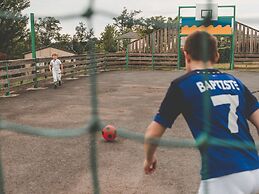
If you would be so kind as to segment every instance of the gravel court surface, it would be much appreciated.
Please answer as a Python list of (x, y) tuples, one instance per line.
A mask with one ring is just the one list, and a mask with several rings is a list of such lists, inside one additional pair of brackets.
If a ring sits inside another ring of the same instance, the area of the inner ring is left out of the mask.
[[(66, 139), (51, 139), (28, 136), (2, 130), (0, 134), (5, 175), (6, 193), (25, 194), (43, 193), (64, 194), (92, 194), (92, 183), (89, 162), (89, 139), (87, 135), (78, 138)], [(197, 193), (200, 179), (199, 175), (200, 163), (199, 153), (196, 149), (178, 148), (159, 148), (157, 153), (158, 161), (158, 168), (154, 175), (147, 176), (143, 174), (143, 145), (137, 142), (119, 137), (115, 143), (107, 143), (103, 141), (99, 133), (97, 140), (98, 150), (98, 165), (101, 193), (124, 194), (191, 194)], [(109, 72), (98, 75), (98, 88), (99, 112), (103, 122), (134, 131), (143, 133), (157, 111), (160, 104), (171, 81), (186, 72), (183, 71), (135, 71), (131, 72)], [(46, 90), (22, 92), (17, 98), (0, 98), (0, 107), (1, 117), (7, 120), (22, 124), (41, 127), (51, 127), (60, 129), (81, 127), (89, 123), (91, 110), (89, 85), (89, 78), (80, 78), (79, 80), (67, 81), (55, 91), (51, 86)], [(236, 76), (244, 82), (252, 92), (259, 89), (259, 72), (230, 71), (230, 73)], [(166, 131), (165, 137), (192, 138), (187, 126), (182, 116), (179, 116), (172, 129)], [(257, 142), (258, 140), (255, 128), (251, 126), (251, 131)], [(255, 93), (257, 97), (259, 100), (259, 94)]]

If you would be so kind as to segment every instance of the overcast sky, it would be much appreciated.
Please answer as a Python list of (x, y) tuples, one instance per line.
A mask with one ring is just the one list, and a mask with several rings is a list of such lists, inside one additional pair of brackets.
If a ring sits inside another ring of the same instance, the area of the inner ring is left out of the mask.
[[(203, 3), (207, 1), (201, 0), (197, 1), (187, 0), (94, 0), (94, 9), (100, 11), (102, 10), (108, 12), (112, 13), (112, 15), (103, 15), (99, 14), (94, 16), (92, 21), (95, 32), (97, 36), (101, 33), (106, 25), (113, 23), (112, 17), (120, 14), (124, 7), (128, 8), (128, 10), (143, 10), (142, 14), (139, 16), (147, 17), (159, 15), (170, 17), (176, 17), (177, 15), (179, 5), (195, 5), (195, 3)], [(25, 10), (25, 14), (29, 14), (30, 12), (34, 12), (36, 16), (57, 16), (73, 14), (79, 14), (85, 11), (89, 4), (89, 0), (31, 0), (31, 7)], [(255, 28), (259, 29), (259, 0), (221, 0), (212, 2), (217, 3), (220, 5), (236, 5), (237, 9), (237, 21), (243, 22)], [(75, 30), (75, 26), (77, 26), (80, 21), (84, 21), (84, 18), (76, 18), (67, 20), (61, 19), (61, 25), (63, 28), (62, 32), (65, 33), (74, 34)]]

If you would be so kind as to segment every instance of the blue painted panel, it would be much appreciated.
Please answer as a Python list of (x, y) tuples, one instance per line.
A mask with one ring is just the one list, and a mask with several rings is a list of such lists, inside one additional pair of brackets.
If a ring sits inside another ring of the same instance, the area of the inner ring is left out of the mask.
[[(203, 25), (203, 21), (197, 21), (196, 22), (195, 17), (183, 17), (182, 20), (182, 26), (190, 26), (188, 27), (194, 26), (194, 25), (198, 27), (202, 25)], [(211, 25), (213, 25), (215, 27), (219, 25), (222, 25), (223, 27), (228, 25), (232, 26), (232, 18), (230, 17), (219, 17), (217, 21), (211, 21)]]

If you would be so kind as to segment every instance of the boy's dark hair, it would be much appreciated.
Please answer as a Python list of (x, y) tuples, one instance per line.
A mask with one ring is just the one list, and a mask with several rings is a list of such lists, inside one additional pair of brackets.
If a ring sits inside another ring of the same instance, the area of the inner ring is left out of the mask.
[(217, 43), (217, 39), (208, 33), (204, 31), (197, 31), (188, 36), (185, 43), (184, 50), (185, 51), (190, 55), (193, 60), (201, 61), (206, 62), (211, 61), (212, 63), (216, 63), (218, 59), (218, 52)]

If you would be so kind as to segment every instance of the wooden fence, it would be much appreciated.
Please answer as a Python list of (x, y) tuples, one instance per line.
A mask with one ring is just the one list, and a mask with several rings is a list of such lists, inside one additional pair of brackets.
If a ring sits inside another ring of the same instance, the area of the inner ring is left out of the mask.
[[(151, 52), (160, 53), (177, 53), (178, 32), (177, 29), (169, 29), (165, 28), (156, 31), (151, 34), (147, 35), (141, 39), (135, 41), (129, 44), (129, 52), (138, 53), (153, 53)], [(259, 31), (253, 28), (239, 22), (236, 22), (235, 43), (235, 53), (238, 54), (255, 54), (255, 53), (259, 54)]]
[(235, 54), (235, 60), (234, 58), (235, 64), (235, 68), (238, 69), (244, 69), (248, 70), (259, 69), (259, 54), (247, 54), (243, 53), (245, 54)]
[[(41, 58), (43, 59), (29, 60), (20, 60), (0, 61), (0, 90), (2, 94), (8, 94), (9, 92), (31, 87), (33, 87), (38, 84), (39, 86), (43, 86), (47, 83), (51, 82), (52, 78), (51, 73), (48, 67), (51, 58)], [(63, 78), (71, 78), (76, 77), (79, 75), (87, 75), (91, 70), (90, 57), (82, 56), (74, 56), (70, 57), (61, 57), (60, 59), (64, 65), (64, 73)], [(96, 60), (98, 69), (96, 70), (101, 71), (102, 69), (102, 58), (99, 58)]]
[[(101, 53), (99, 54), (95, 54), (94, 58), (86, 55), (66, 57), (61, 57), (60, 59), (64, 65), (64, 71), (63, 78), (75, 78), (82, 75), (90, 75), (94, 71), (99, 72), (97, 73), (108, 71), (130, 69), (149, 69), (160, 70), (158, 69), (168, 70), (176, 68), (177, 58), (177, 54), (156, 54), (154, 55), (150, 54), (130, 53), (128, 58), (125, 53), (113, 53), (105, 54)], [(52, 76), (49, 70), (48, 65), (52, 58), (41, 58), (43, 59), (29, 60), (23, 60), (25, 59), (18, 60), (0, 61), (0, 91), (1, 95), (6, 94), (8, 95), (11, 92), (29, 88), (37, 85), (38, 87), (48, 85), (52, 82)], [(94, 62), (97, 68), (94, 68)]]
[(239, 22), (236, 22), (236, 26), (235, 43), (235, 53), (242, 54), (252, 54), (256, 53), (259, 54), (259, 30), (257, 30), (253, 28)]
[(156, 31), (151, 34), (148, 35), (141, 39), (135, 41), (129, 44), (129, 52), (138, 53), (153, 53), (151, 52), (160, 53), (177, 53), (177, 33), (178, 35), (177, 29), (169, 29), (165, 28)]
[[(63, 78), (75, 78), (84, 75), (89, 75), (95, 71), (99, 73), (108, 71), (127, 70), (169, 70), (176, 69), (177, 65), (177, 54), (163, 53), (153, 55), (149, 53), (129, 53), (129, 56), (125, 53), (107, 53), (109, 54), (100, 53), (94, 55), (94, 58), (88, 55), (84, 55), (67, 57), (61, 57), (60, 59), (64, 65), (64, 71)], [(29, 60), (23, 60), (25, 59), (18, 60), (0, 61), (0, 95), (7, 94), (12, 91), (16, 91), (32, 87), (38, 84), (39, 87), (49, 85), (52, 81), (52, 76), (48, 66), (52, 58), (41, 58), (43, 59)], [(259, 69), (259, 54), (235, 54), (235, 68), (255, 69)], [(229, 67), (225, 63), (224, 68)], [(96, 64), (96, 67), (92, 64)]]

